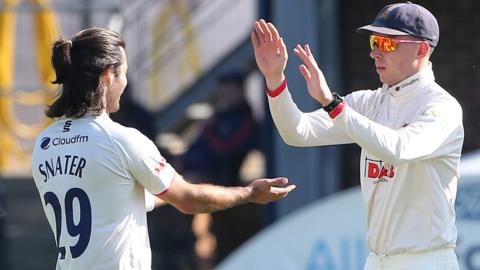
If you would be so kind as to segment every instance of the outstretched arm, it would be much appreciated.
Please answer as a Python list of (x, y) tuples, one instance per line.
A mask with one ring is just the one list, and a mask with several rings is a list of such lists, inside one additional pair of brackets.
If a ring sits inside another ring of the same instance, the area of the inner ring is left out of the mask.
[(255, 203), (264, 204), (278, 200), (285, 197), (291, 191), (295, 189), (295, 185), (291, 185), (285, 186), (288, 182), (287, 178), (261, 179), (257, 179), (245, 187), (226, 187), (208, 184), (192, 184), (185, 181), (181, 175), (177, 174), (168, 191), (158, 196), (166, 202), (172, 205), (184, 213), (189, 214), (212, 212), (229, 208), (244, 203)]

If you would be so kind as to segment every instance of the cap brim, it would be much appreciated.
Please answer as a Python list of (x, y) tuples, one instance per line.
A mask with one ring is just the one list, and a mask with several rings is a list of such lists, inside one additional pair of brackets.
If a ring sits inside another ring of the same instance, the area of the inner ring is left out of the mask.
[(386, 35), (409, 35), (408, 33), (393, 29), (385, 27), (374, 26), (372, 25), (369, 25), (358, 28), (357, 31), (359, 33), (369, 33), (373, 32)]

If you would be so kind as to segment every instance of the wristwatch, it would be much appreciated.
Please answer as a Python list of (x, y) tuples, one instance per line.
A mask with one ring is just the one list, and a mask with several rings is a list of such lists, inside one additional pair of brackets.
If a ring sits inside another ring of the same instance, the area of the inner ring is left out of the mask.
[(336, 92), (334, 92), (332, 93), (333, 97), (333, 101), (331, 102), (327, 105), (323, 107), (324, 110), (328, 113), (329, 113), (339, 104), (343, 101), (343, 98), (339, 96)]

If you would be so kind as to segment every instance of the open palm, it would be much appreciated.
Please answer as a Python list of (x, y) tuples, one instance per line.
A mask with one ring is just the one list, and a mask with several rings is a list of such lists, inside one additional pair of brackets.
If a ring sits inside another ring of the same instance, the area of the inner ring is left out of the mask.
[(249, 186), (252, 190), (250, 202), (264, 204), (272, 202), (278, 200), (287, 196), (289, 192), (293, 191), (297, 187), (294, 185), (288, 185), (288, 179), (284, 177), (278, 177), (271, 179), (267, 178), (263, 179), (258, 179), (250, 183)]
[(285, 69), (288, 57), (286, 47), (275, 26), (271, 23), (267, 23), (263, 19), (255, 22), (255, 31), (251, 33), (251, 38), (254, 49), (255, 57), (258, 67), (267, 80), (272, 79), (280, 79), (284, 77), (283, 72)]
[(299, 67), (300, 72), (304, 78), (307, 84), (308, 90), (311, 96), (319, 102), (324, 105), (329, 104), (333, 98), (330, 90), (326, 80), (323, 73), (319, 67), (312, 53), (308, 44), (306, 44), (302, 47), (299, 43), (294, 49), (295, 54), (304, 62)]

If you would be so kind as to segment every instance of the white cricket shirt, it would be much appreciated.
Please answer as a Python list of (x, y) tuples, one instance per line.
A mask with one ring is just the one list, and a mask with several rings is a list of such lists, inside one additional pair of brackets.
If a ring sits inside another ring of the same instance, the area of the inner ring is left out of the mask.
[(287, 89), (277, 96), (268, 98), (271, 112), (276, 125), (285, 142), (295, 146), (314, 146), (352, 143), (356, 143), (362, 147), (360, 173), (361, 186), (364, 202), (367, 210), (368, 246), (370, 251), (379, 255), (389, 255), (443, 248), (454, 247), (457, 236), (454, 206), (456, 196), (460, 157), (464, 135), (462, 121), (462, 110), (458, 102), (434, 81), (433, 71), (429, 67), (390, 88), (387, 84), (376, 90), (355, 91), (345, 97), (346, 107), (333, 121), (323, 109), (308, 113), (300, 112)]
[(99, 116), (87, 115), (79, 119), (62, 119), (52, 124), (39, 135), (35, 143), (32, 160), (32, 172), (46, 216), (56, 239), (59, 252), (56, 269), (151, 269), (151, 252), (147, 228), (146, 211), (153, 209), (153, 199), (151, 194), (157, 194), (163, 192), (168, 188), (176, 173), (160, 154), (153, 142), (135, 129), (126, 127), (114, 122), (105, 113)]

